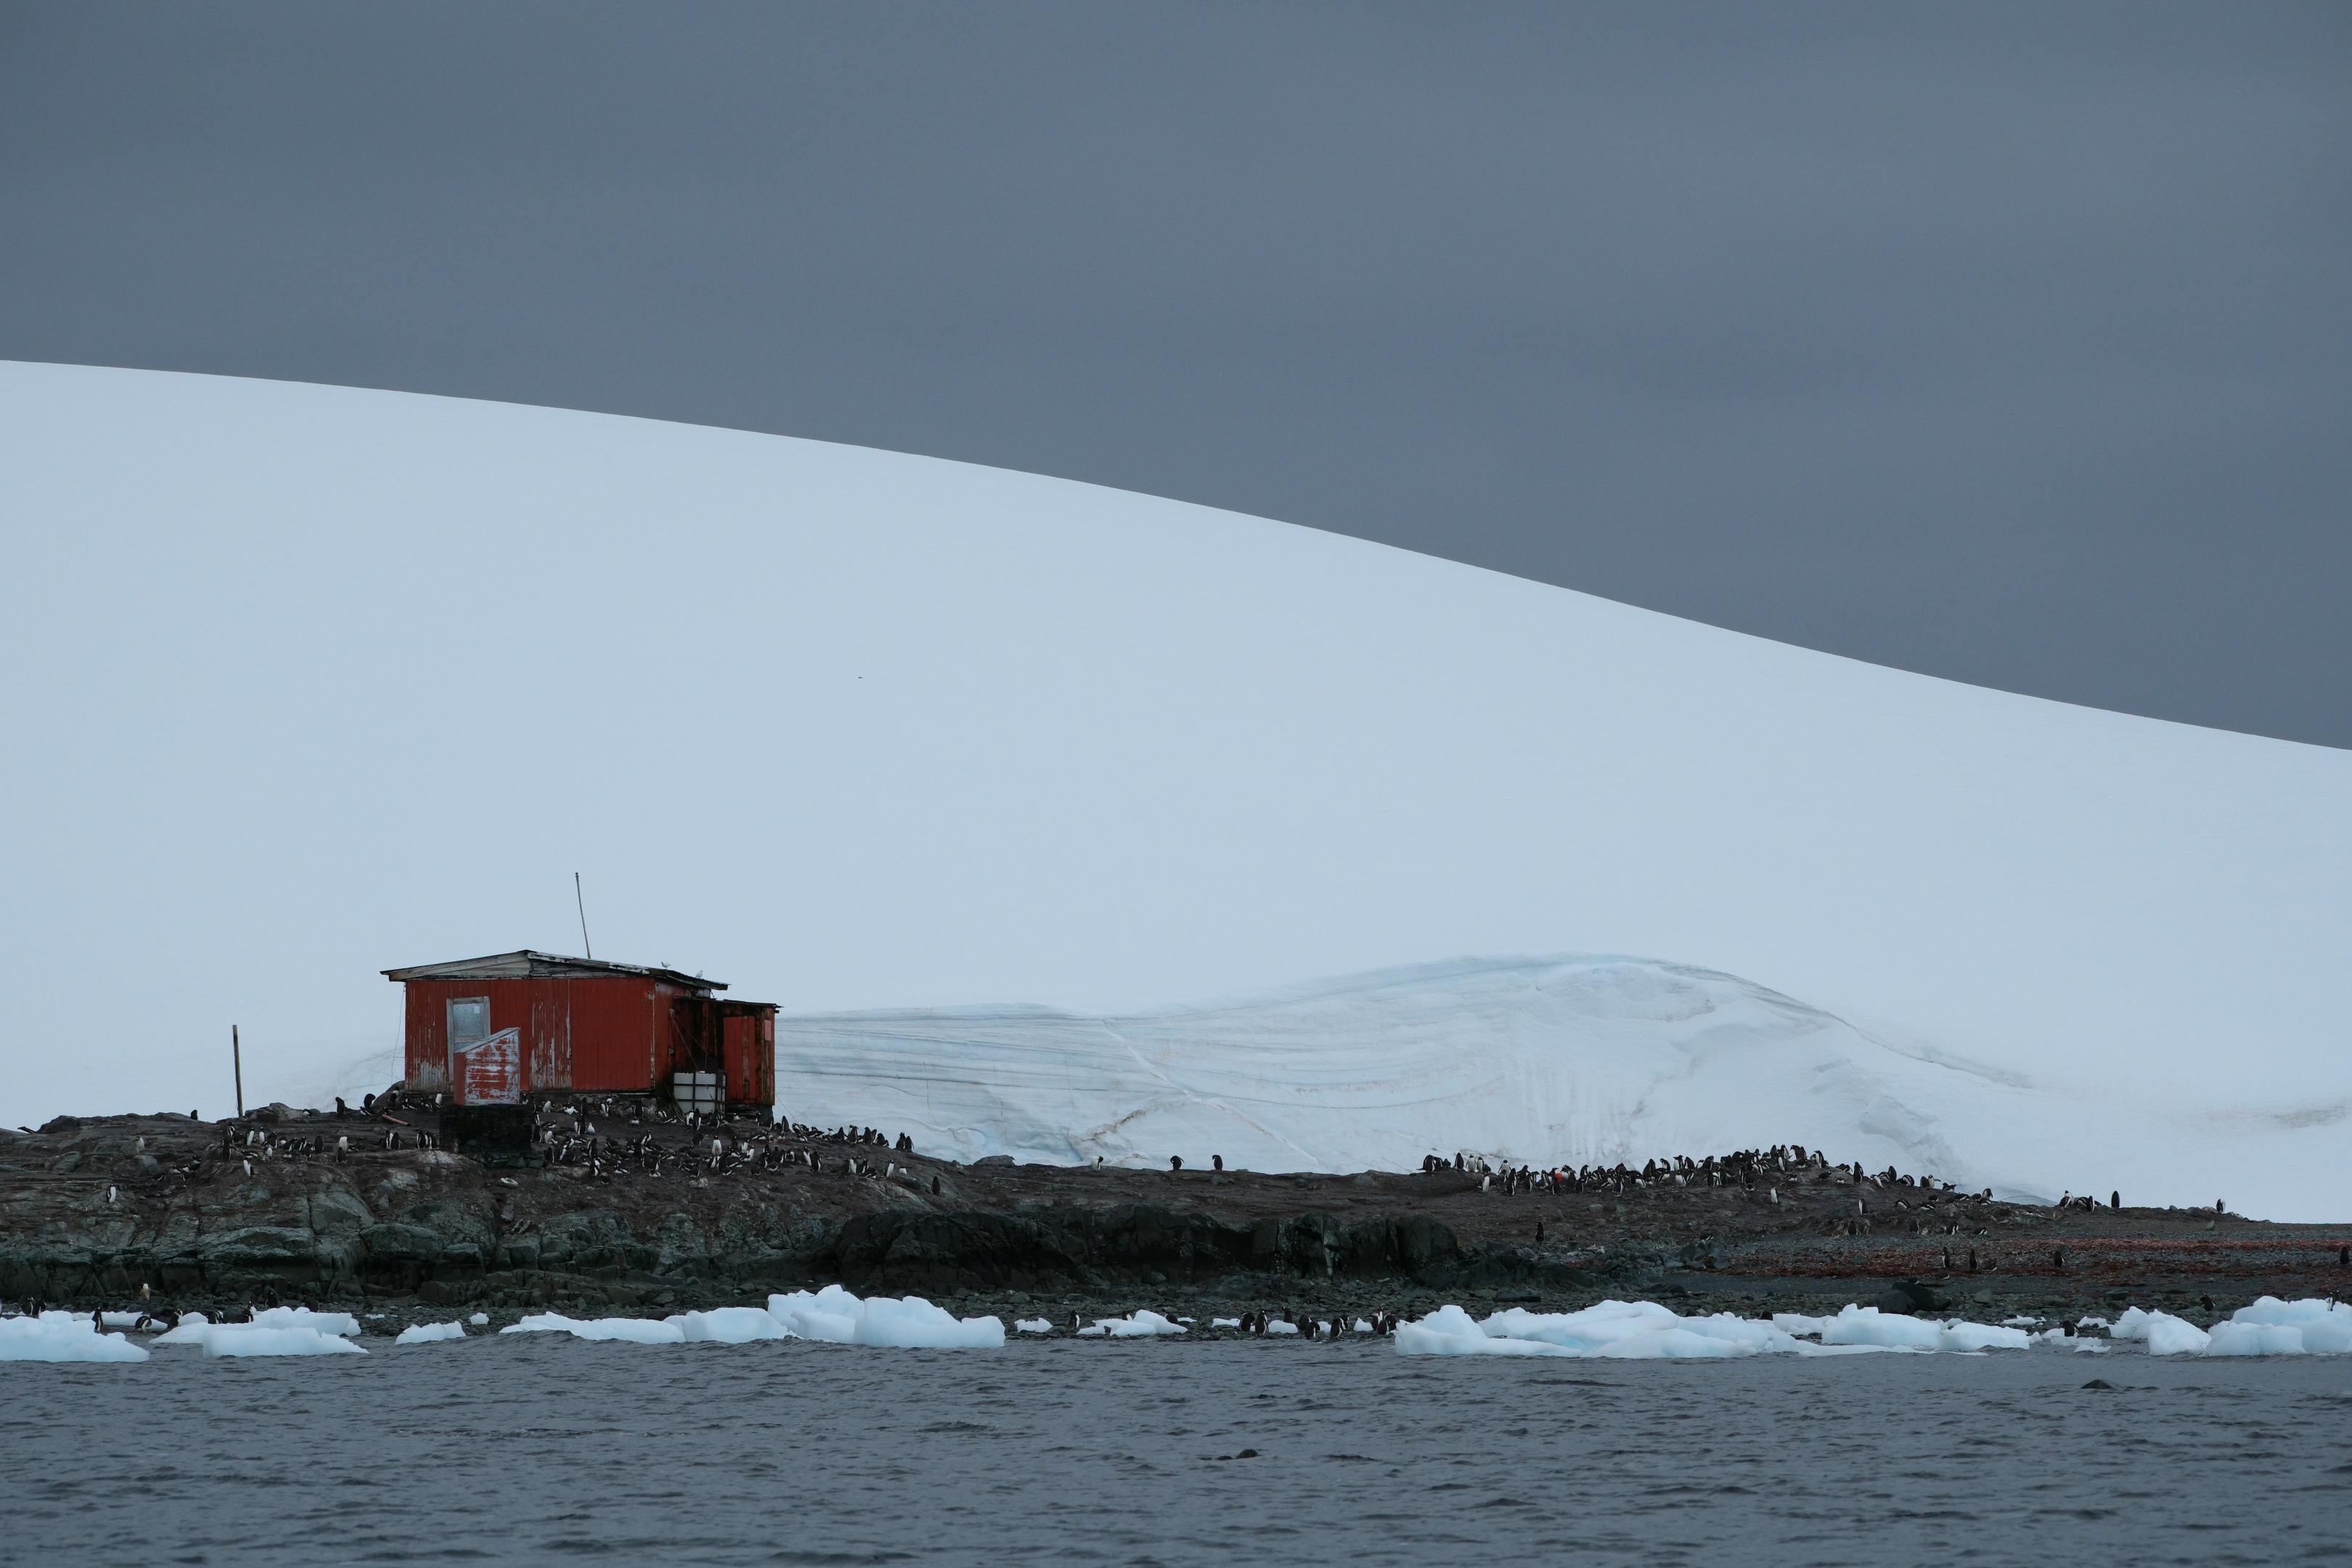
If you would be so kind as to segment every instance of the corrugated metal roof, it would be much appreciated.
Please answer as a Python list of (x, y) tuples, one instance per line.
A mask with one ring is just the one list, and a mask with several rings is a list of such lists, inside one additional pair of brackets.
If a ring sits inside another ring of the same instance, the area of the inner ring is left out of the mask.
[(559, 978), (591, 978), (602, 976), (646, 976), (685, 987), (713, 991), (728, 989), (725, 984), (667, 968), (633, 965), (524, 950), (470, 959), (384, 970), (383, 974), (392, 981)]

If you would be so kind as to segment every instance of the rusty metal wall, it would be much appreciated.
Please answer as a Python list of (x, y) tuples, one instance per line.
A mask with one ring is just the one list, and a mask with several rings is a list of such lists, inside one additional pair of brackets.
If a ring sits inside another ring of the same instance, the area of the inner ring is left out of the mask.
[(488, 997), (491, 1030), (520, 1030), (523, 1091), (647, 1091), (667, 1077), (671, 1055), (669, 1002), (686, 992), (635, 975), (587, 978), (407, 981), (404, 1076), (414, 1089), (447, 1089), (446, 1003), (454, 998)]

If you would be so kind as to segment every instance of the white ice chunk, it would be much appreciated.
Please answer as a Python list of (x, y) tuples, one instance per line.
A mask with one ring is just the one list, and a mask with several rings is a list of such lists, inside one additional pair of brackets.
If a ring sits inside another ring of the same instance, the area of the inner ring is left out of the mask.
[(2180, 1319), (2160, 1311), (2147, 1314), (2143, 1327), (2150, 1355), (2201, 1353), (2209, 1347), (2210, 1337), (2205, 1331)]
[(361, 1325), (353, 1315), (342, 1312), (321, 1312), (300, 1307), (276, 1307), (257, 1311), (250, 1321), (250, 1326), (268, 1328), (306, 1328), (326, 1334), (352, 1337), (362, 1333)]
[(289, 1357), (369, 1353), (340, 1334), (325, 1332), (307, 1324), (275, 1325), (226, 1323), (207, 1325), (197, 1330), (205, 1357)]
[(679, 1328), (687, 1342), (739, 1344), (765, 1340), (779, 1340), (791, 1337), (783, 1324), (766, 1310), (751, 1307), (733, 1307), (671, 1315), (666, 1321)]
[(1096, 1326), (1110, 1337), (1151, 1337), (1183, 1333), (1187, 1331), (1183, 1326), (1152, 1310), (1139, 1310), (1128, 1318), (1097, 1320)]
[(1238, 1318), (1213, 1317), (1212, 1323), (1212, 1328), (1239, 1328), (1242, 1321)]
[(769, 1297), (768, 1311), (795, 1336), (829, 1342), (908, 1348), (996, 1348), (1004, 1343), (1004, 1327), (995, 1316), (960, 1319), (919, 1297), (861, 1299), (836, 1284), (816, 1292), (796, 1291)]
[(464, 1340), (467, 1336), (464, 1323), (454, 1321), (413, 1325), (404, 1329), (395, 1338), (394, 1345), (401, 1345)]
[(1394, 1336), (1398, 1352), (1410, 1355), (1465, 1355), (1561, 1356), (1583, 1353), (1559, 1344), (1491, 1335), (1457, 1305), (1447, 1304), (1420, 1320), (1400, 1324)]
[(0, 1362), (142, 1362), (149, 1359), (149, 1350), (131, 1342), (121, 1332), (99, 1333), (85, 1316), (55, 1321), (46, 1314), (37, 1319), (22, 1317), (0, 1319)]
[(1286, 1321), (1273, 1320), (1266, 1323), (1265, 1332), (1270, 1335), (1297, 1335), (1301, 1331), (1297, 1324)]
[(1048, 1320), (1039, 1318), (1017, 1320), (1013, 1326), (1016, 1331), (1031, 1334), (1047, 1334), (1053, 1331), (1054, 1324)]
[(470, 1315), (467, 1321), (475, 1326), (486, 1326), (490, 1321), (488, 1312), (478, 1311)]
[(2109, 1338), (2114, 1341), (2133, 1342), (2145, 1342), (2148, 1338), (2150, 1313), (2136, 1306), (2125, 1310), (2109, 1327)]
[(111, 1330), (128, 1330), (136, 1328), (139, 1323), (147, 1318), (147, 1313), (132, 1311), (104, 1311), (102, 1315), (104, 1328)]
[(2211, 1356), (2301, 1355), (2306, 1352), (2304, 1330), (2298, 1325), (2230, 1321), (2214, 1324), (2203, 1353)]
[(1354, 1332), (1367, 1334), (1373, 1332), (1373, 1325), (1370, 1321), (1360, 1318), (1354, 1320), (1352, 1327)]
[(1077, 1330), (1077, 1337), (1105, 1337), (1108, 1333), (1107, 1328), (1102, 1322)]
[(536, 1332), (566, 1332), (584, 1341), (633, 1342), (642, 1344), (683, 1343), (687, 1335), (676, 1322), (643, 1319), (614, 1318), (583, 1321), (551, 1312), (527, 1316), (499, 1331), (503, 1334)]

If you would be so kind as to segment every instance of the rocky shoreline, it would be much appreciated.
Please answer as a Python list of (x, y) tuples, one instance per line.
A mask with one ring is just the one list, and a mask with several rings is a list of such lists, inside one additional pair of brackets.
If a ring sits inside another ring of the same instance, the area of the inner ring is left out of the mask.
[[(663, 1156), (639, 1165), (549, 1163), (422, 1147), (383, 1119), (272, 1110), (234, 1127), (169, 1115), (60, 1118), (37, 1131), (0, 1132), (0, 1300), (72, 1308), (236, 1310), (248, 1304), (299, 1303), (362, 1311), (382, 1328), (478, 1310), (502, 1324), (528, 1311), (671, 1312), (836, 1282), (862, 1294), (922, 1294), (968, 1316), (1087, 1318), (1144, 1307), (1208, 1318), (1271, 1308), (1331, 1315), (1517, 1304), (1568, 1310), (1608, 1297), (1656, 1299), (1682, 1312), (1832, 1311), (1849, 1300), (1989, 1318), (2109, 1313), (2128, 1300), (2205, 1322), (2256, 1298), (2352, 1295), (2352, 1226), (2282, 1225), (2205, 1210), (2053, 1208), (1881, 1186), (1846, 1172), (1760, 1186), (1646, 1184), (1623, 1192), (1510, 1192), (1454, 1171), (1341, 1175), (953, 1163), (886, 1147), (652, 1122), (627, 1131)], [(724, 1152), (738, 1142), (795, 1157), (777, 1164)], [(593, 1110), (570, 1121), (584, 1136)]]

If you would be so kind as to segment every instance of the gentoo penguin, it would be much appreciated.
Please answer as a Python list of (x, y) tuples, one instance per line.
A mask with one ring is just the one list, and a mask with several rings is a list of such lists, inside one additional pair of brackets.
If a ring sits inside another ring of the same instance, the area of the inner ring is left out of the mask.
[(1171, 1170), (1180, 1172), (1182, 1168), (1182, 1161), (1181, 1155), (1171, 1156)]
[(1213, 1171), (1221, 1172), (1224, 1169), (1223, 1162), (1221, 1154), (1213, 1154)]
[(2120, 1204), (2119, 1190), (2111, 1192), (2110, 1209), (2120, 1209)]

